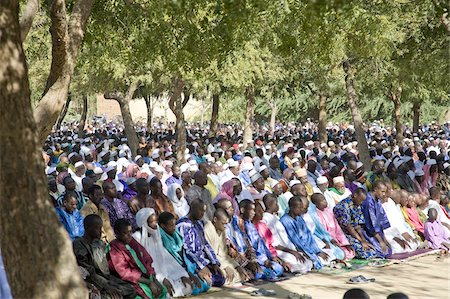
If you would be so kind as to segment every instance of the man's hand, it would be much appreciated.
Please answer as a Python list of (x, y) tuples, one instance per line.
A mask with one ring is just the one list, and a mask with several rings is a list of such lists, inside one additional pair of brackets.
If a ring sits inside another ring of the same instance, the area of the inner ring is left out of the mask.
[(384, 242), (380, 242), (380, 245), (383, 253), (385, 253), (389, 251), (389, 249), (386, 243)]
[(174, 292), (174, 290), (172, 285), (166, 278), (164, 279), (162, 284), (167, 288), (168, 293), (172, 296), (173, 296)]
[(234, 271), (231, 267), (227, 266), (225, 269), (225, 275), (226, 279), (228, 282), (232, 282), (234, 279)]
[(251, 270), (254, 273), (261, 273), (263, 272), (261, 268), (257, 262), (251, 261), (250, 261), (247, 266), (247, 268)]
[(201, 283), (197, 276), (194, 275), (190, 273), (188, 273), (190, 280), (193, 286), (198, 287), (196, 288), (201, 288)]
[(213, 274), (218, 274), (222, 273), (222, 272), (219, 266), (215, 264), (212, 265), (213, 270)]
[(119, 290), (112, 286), (108, 285), (105, 288), (105, 289), (109, 296), (113, 299), (121, 299), (122, 297)]
[(279, 265), (283, 264), (283, 260), (282, 260), (278, 257), (273, 257), (272, 261), (273, 260), (275, 262), (281, 264)]
[(298, 261), (302, 263), (306, 262), (306, 258), (299, 252), (297, 251), (293, 251), (292, 253), (295, 257), (297, 260)]
[(205, 266), (205, 267), (201, 269), (198, 273), (199, 278), (205, 281), (210, 285), (211, 285), (212, 281), (212, 275), (208, 267)]
[(368, 242), (364, 241), (362, 242), (361, 242), (363, 249), (364, 250), (366, 251), (370, 249), (371, 248), (373, 248)]
[(292, 272), (292, 265), (289, 263), (283, 261), (281, 264), (286, 272)]
[(139, 211), (139, 206), (137, 201), (135, 200), (130, 200), (129, 202), (128, 200), (128, 205), (131, 211), (135, 214)]
[(149, 286), (151, 290), (152, 294), (155, 298), (157, 298), (161, 295), (162, 291), (162, 287), (159, 284), (155, 278), (155, 281), (150, 281)]
[(272, 262), (268, 259), (264, 262), (264, 266), (267, 268), (271, 268), (272, 266)]
[(246, 270), (243, 267), (239, 266), (235, 268), (238, 273), (239, 273), (241, 281), (246, 282), (244, 281), (249, 281), (251, 279), (249, 275), (248, 275)]
[(193, 282), (191, 281), (189, 277), (181, 277), (181, 280), (184, 286), (186, 287), (191, 286), (189, 287), (193, 288)]
[(331, 243), (337, 247), (340, 247), (339, 242), (338, 244), (337, 240), (333, 239), (332, 238)]
[(329, 255), (326, 253), (322, 251), (323, 252), (321, 252), (317, 255), (326, 261), (329, 259)]
[(330, 244), (329, 243), (324, 241), (325, 245), (324, 249), (325, 248), (326, 249), (330, 249)]

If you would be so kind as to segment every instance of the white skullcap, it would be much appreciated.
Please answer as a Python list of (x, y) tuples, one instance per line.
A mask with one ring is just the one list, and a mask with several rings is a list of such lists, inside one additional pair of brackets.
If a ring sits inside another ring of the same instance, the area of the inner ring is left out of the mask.
[(428, 161), (427, 159), (426, 165), (436, 165), (437, 163), (435, 159), (429, 159)]
[(164, 168), (162, 166), (158, 165), (154, 168), (155, 173), (156, 172), (164, 172)]
[(291, 180), (289, 184), (289, 186), (290, 188), (297, 184), (301, 184), (302, 183), (298, 180)]
[(292, 164), (295, 163), (299, 162), (299, 159), (298, 158), (294, 158), (291, 160)]
[(447, 162), (443, 164), (443, 168), (446, 169), (450, 166), (450, 163), (447, 163)]
[(267, 166), (266, 165), (262, 165), (259, 170), (259, 172), (261, 172), (267, 169)]
[(73, 152), (68, 155), (68, 159), (70, 159), (77, 154), (74, 152)]
[(197, 162), (194, 160), (190, 160), (188, 163), (191, 165), (197, 165)]
[(295, 172), (298, 177), (302, 177), (307, 176), (307, 170), (303, 168), (298, 168)]
[(80, 166), (85, 166), (83, 162), (81, 161), (77, 161), (79, 162), (76, 162), (74, 166), (76, 167), (74, 168), (82, 167)]
[(158, 166), (158, 163), (155, 161), (151, 161), (149, 165), (150, 168), (154, 168)]
[(47, 175), (49, 175), (55, 172), (56, 172), (56, 168), (54, 167), (49, 167), (46, 172)]
[(415, 170), (415, 176), (423, 176), (424, 175), (424, 171), (421, 169), (419, 168)]
[(340, 176), (333, 178), (333, 183), (335, 184), (339, 183), (343, 183), (345, 181), (343, 176)]
[(141, 155), (137, 155), (134, 160), (136, 162), (141, 158), (143, 157)]
[(289, 191), (288, 191), (284, 193), (284, 195), (287, 201), (289, 201), (289, 199), (291, 199), (294, 195)]
[(107, 166), (110, 167), (115, 167), (113, 168), (117, 167), (117, 162), (113, 161), (109, 161), (111, 162), (108, 162)]
[(275, 180), (272, 180), (270, 184), (270, 187), (273, 188), (278, 184), (279, 184), (279, 181)]
[(327, 146), (326, 143), (321, 143), (320, 147), (323, 148)]
[(335, 145), (336, 144), (332, 141), (329, 141), (328, 143), (328, 147), (329, 145), (330, 147)]
[(98, 167), (95, 167), (93, 171), (95, 175), (96, 174), (102, 174), (103, 172), (102, 168)]
[(324, 176), (319, 176), (316, 181), (318, 185), (319, 184), (323, 184), (328, 183), (328, 179)]
[(185, 164), (180, 165), (180, 171), (183, 172), (187, 171), (189, 168), (189, 164), (187, 163), (183, 163)]
[(249, 171), (253, 169), (253, 167), (254, 169), (253, 164), (249, 163), (245, 163), (241, 165), (242, 169), (242, 171)]
[(110, 152), (108, 151), (103, 151), (99, 153), (99, 157), (101, 158), (107, 154), (108, 153)]
[(231, 167), (237, 167), (239, 166), (239, 162), (231, 159), (230, 158), (227, 162), (228, 166)]
[(189, 170), (192, 172), (195, 172), (199, 170), (198, 166), (196, 165), (198, 164), (194, 164), (189, 166)]

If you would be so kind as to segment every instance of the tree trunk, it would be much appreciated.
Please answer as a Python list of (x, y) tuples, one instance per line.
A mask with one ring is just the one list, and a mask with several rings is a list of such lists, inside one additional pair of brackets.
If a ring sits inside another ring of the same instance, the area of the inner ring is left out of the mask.
[(147, 110), (147, 132), (151, 132), (152, 131), (153, 123), (153, 111), (154, 107), (153, 103), (154, 103), (150, 96), (146, 96), (145, 99)]
[(50, 8), (51, 25), (50, 30), (52, 37), (52, 61), (50, 71), (42, 98), (39, 102), (34, 111), (34, 116), (36, 121), (39, 140), (41, 144), (46, 139), (55, 123), (67, 97), (71, 80), (83, 37), (94, 0), (81, 0), (75, 1), (70, 18), (67, 17), (65, 2), (64, 0), (52, 0)]
[(119, 104), (124, 125), (125, 132), (127, 139), (128, 144), (131, 150), (133, 158), (137, 155), (138, 145), (139, 143), (129, 107), (129, 103), (133, 98), (134, 93), (138, 87), (140, 82), (136, 80), (136, 82), (131, 83), (125, 96), (120, 92), (108, 92), (104, 94), (105, 99), (112, 100), (116, 100)]
[(72, 244), (67, 233), (58, 220), (48, 196), (47, 187), (42, 160), (41, 145), (37, 138), (37, 131), (32, 112), (27, 67), (22, 47), (18, 13), (19, 1), (1, 0), (0, 5), (0, 101), (2, 109), (0, 109), (1, 166), (2, 170), (0, 177), (0, 245), (5, 264), (5, 268), (14, 298), (87, 298), (88, 295), (73, 253)]
[(67, 99), (61, 112), (58, 118), (55, 128), (57, 130), (59, 130), (64, 119), (67, 113), (71, 100), (71, 94), (69, 93), (67, 97)]
[(81, 138), (85, 137), (84, 136), (84, 129), (87, 117), (88, 105), (88, 97), (87, 95), (83, 95), (83, 104), (81, 117), (78, 129), (78, 136)]
[(246, 149), (248, 141), (249, 140), (253, 140), (253, 122), (254, 116), (255, 102), (254, 87), (252, 86), (248, 86), (245, 91), (246, 103), (246, 109), (244, 125), (243, 138), (243, 145), (244, 149)]
[(271, 109), (270, 127), (270, 134), (273, 138), (275, 131), (275, 127), (277, 111), (277, 105), (275, 100), (271, 100), (273, 101), (269, 101), (269, 105)]
[(418, 132), (419, 128), (420, 120), (420, 114), (421, 102), (414, 102), (413, 105), (413, 132)]
[(212, 95), (212, 109), (210, 125), (209, 137), (213, 137), (217, 134), (218, 126), (218, 119), (220, 100), (218, 92)]
[(395, 122), (396, 134), (396, 138), (399, 145), (403, 145), (403, 126), (401, 122), (402, 121), (401, 108), (401, 94), (402, 90), (401, 87), (397, 87), (399, 88), (392, 88), (389, 93), (389, 97), (394, 104), (393, 118)]
[(180, 76), (177, 76), (174, 81), (174, 85), (170, 95), (169, 102), (169, 106), (172, 111), (176, 117), (176, 139), (177, 141), (176, 146), (176, 150), (177, 162), (181, 164), (185, 162), (186, 137), (186, 133), (185, 120), (183, 109), (183, 102), (187, 103), (187, 99), (182, 100), (181, 96), (184, 88), (184, 83)]
[(319, 139), (321, 143), (327, 143), (328, 139), (326, 128), (327, 122), (327, 99), (328, 99), (327, 95), (321, 93), (320, 95), (319, 93), (319, 113), (318, 122), (319, 120), (318, 127)]
[(40, 4), (39, 0), (28, 0), (27, 4), (20, 19), (21, 41), (23, 42), (28, 34), (31, 28), (33, 20), (36, 15), (37, 11), (39, 10)]
[(442, 23), (444, 26), (448, 34), (450, 35), (450, 21), (449, 17), (448, 12), (446, 12), (442, 15), (441, 19)]
[(363, 123), (361, 115), (359, 109), (357, 105), (358, 99), (357, 93), (354, 86), (352, 68), (351, 64), (349, 60), (345, 60), (343, 63), (343, 67), (345, 74), (345, 79), (347, 94), (348, 103), (350, 107), (352, 115), (358, 145), (359, 158), (364, 165), (364, 169), (369, 172), (371, 168), (371, 161), (369, 153), (367, 140), (365, 134), (363, 127)]

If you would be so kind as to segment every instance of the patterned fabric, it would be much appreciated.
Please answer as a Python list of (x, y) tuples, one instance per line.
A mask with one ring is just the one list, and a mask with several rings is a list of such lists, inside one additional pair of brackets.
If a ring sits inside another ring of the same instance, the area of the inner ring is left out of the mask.
[(247, 235), (252, 246), (255, 251), (258, 262), (260, 265), (264, 265), (265, 261), (272, 258), (272, 255), (259, 234), (255, 226), (251, 221), (247, 220), (244, 223)]
[(119, 199), (115, 198), (114, 198), (112, 202), (105, 198), (101, 200), (101, 205), (108, 213), (110, 219), (110, 223), (113, 228), (116, 221), (123, 218), (128, 220), (131, 224), (134, 232), (137, 228), (135, 217), (126, 203)]
[(78, 210), (74, 210), (72, 214), (67, 213), (64, 209), (63, 209), (59, 207), (57, 209), (56, 207), (56, 212), (60, 221), (63, 225), (66, 230), (69, 234), (70, 237), (73, 241), (76, 237), (80, 237), (84, 235), (84, 227), (83, 222), (84, 218), (80, 213)]
[(236, 215), (234, 215), (231, 220), (231, 221), (226, 227), (226, 231), (227, 237), (231, 242), (239, 253), (244, 254), (247, 250), (248, 247), (244, 237), (244, 235), (240, 228), (238, 223), (239, 219)]
[[(87, 201), (87, 197), (84, 197), (82, 192), (78, 191), (71, 191), (76, 194), (77, 202), (77, 209), (80, 210), (86, 202)], [(66, 192), (63, 192), (57, 199), (57, 204), (60, 208), (62, 206), (64, 195), (65, 197)]]

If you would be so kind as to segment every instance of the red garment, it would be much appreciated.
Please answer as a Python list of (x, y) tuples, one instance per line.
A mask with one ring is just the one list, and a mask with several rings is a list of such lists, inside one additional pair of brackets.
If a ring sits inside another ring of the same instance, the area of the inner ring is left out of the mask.
[(416, 230), (422, 233), (424, 233), (424, 225), (420, 218), (416, 208), (414, 207), (410, 208), (407, 208), (406, 210), (408, 217), (410, 221), (413, 225)]
[(270, 230), (267, 226), (263, 221), (259, 221), (258, 223), (254, 224), (259, 234), (264, 241), (264, 242), (274, 258), (275, 257), (277, 256), (277, 252), (275, 248), (273, 246), (273, 236)]
[[(132, 256), (129, 250), (126, 248), (124, 243), (116, 239), (110, 243), (110, 249), (107, 255), (108, 265), (112, 273), (117, 275), (122, 280), (132, 283), (140, 297), (148, 298), (138, 284), (138, 279), (144, 275)], [(146, 269), (147, 271), (144, 277), (148, 278), (150, 275), (154, 276), (155, 274), (154, 268), (151, 266), (153, 261), (151, 257), (143, 246), (138, 243), (134, 238), (128, 245), (135, 251), (139, 259)]]

